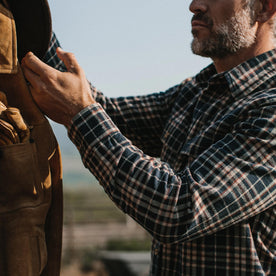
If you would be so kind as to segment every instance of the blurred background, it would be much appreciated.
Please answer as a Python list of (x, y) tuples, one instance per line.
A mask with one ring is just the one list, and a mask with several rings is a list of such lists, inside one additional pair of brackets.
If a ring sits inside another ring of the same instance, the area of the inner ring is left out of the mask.
[[(51, 9), (53, 29), (57, 36), (63, 49), (74, 53), (80, 64), (84, 69), (89, 81), (108, 96), (112, 97), (145, 94), (162, 91), (197, 73), (211, 62), (205, 58), (194, 56), (189, 48), (192, 39), (190, 22), (192, 16), (189, 10), (190, 1), (176, 0), (142, 0), (138, 1), (124, 0), (82, 0), (78, 1), (68, 0), (48, 0)], [(121, 212), (115, 206), (107, 197), (95, 178), (83, 167), (79, 154), (68, 138), (64, 127), (51, 122), (61, 148), (64, 174), (64, 228), (62, 274), (68, 276), (88, 275), (92, 276), (109, 275), (139, 276), (148, 275), (150, 259), (150, 237), (142, 228)]]

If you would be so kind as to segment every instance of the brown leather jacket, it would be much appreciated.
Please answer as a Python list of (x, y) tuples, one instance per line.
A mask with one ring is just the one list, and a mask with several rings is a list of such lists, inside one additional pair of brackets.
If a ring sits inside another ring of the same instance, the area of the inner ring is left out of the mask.
[(26, 142), (0, 146), (0, 275), (5, 276), (53, 276), (60, 275), (60, 269), (62, 234), (62, 180), (61, 161), (59, 147), (48, 121), (37, 107), (32, 98), (20, 67), (17, 56), (17, 40), (15, 24), (12, 13), (0, 3), (0, 90), (6, 94), (8, 105), (19, 109), (30, 131), (30, 139)]

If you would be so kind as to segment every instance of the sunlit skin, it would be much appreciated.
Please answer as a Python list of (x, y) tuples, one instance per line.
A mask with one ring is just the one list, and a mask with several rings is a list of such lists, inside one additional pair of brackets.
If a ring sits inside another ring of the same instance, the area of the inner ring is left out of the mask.
[[(31, 53), (28, 53), (22, 61), (22, 67), (26, 78), (30, 84), (30, 89), (34, 99), (43, 112), (51, 119), (66, 126), (70, 125), (73, 117), (84, 108), (96, 102), (91, 95), (91, 91), (84, 72), (73, 55), (58, 48), (57, 53), (59, 57), (66, 65), (68, 72), (60, 72), (52, 68), (41, 61)], [(217, 72), (222, 72), (228, 70), (253, 57), (268, 51), (274, 48), (274, 36), (271, 31), (270, 20), (275, 17), (276, 9), (276, 0), (256, 0), (256, 5), (254, 6), (255, 16), (254, 22), (250, 26), (255, 35), (255, 42), (248, 47), (242, 48), (235, 53), (218, 58), (212, 57)], [(233, 17), (236, 13), (242, 9), (245, 0), (193, 0), (190, 5), (190, 10), (195, 17), (191, 24), (193, 36), (200, 40), (205, 40), (211, 37), (214, 31), (221, 24)], [(213, 24), (207, 24), (197, 16), (201, 13), (210, 18)]]
[(195, 0), (191, 2), (189, 9), (195, 16), (199, 13), (205, 14), (214, 21), (212, 26), (202, 20), (196, 20), (192, 19), (192, 31), (193, 35), (199, 39), (208, 39), (214, 26), (215, 26), (225, 21), (226, 19), (232, 17), (235, 11), (234, 8), (236, 1), (228, 0), (213, 0), (205, 1), (199, 0)]
[[(266, 21), (275, 15), (275, 1), (271, 0), (272, 1), (257, 1), (254, 8), (257, 12), (256, 21), (252, 27), (252, 31), (256, 36), (255, 43), (248, 47), (240, 50), (230, 56), (226, 56), (222, 58), (213, 58), (214, 63), (218, 72), (226, 71), (251, 58), (274, 48), (275, 46), (270, 32), (270, 28)], [(202, 20), (192, 20), (192, 30), (193, 36), (200, 40), (205, 40), (209, 38), (216, 27), (225, 22), (243, 8), (244, 0), (193, 0), (190, 5), (190, 10), (194, 15), (195, 19), (200, 12), (212, 20), (213, 24), (210, 25)], [(268, 11), (263, 10), (265, 6), (269, 7)]]
[(189, 9), (195, 15), (200, 12), (207, 15), (211, 18), (213, 22), (213, 26), (209, 26), (204, 22), (200, 20), (192, 20), (192, 33), (200, 39), (208, 39), (213, 28), (222, 23), (226, 20), (234, 15), (238, 11), (242, 8), (241, 3), (239, 3), (243, 0), (195, 0), (191, 2)]
[(73, 53), (64, 52), (61, 48), (57, 48), (57, 56), (63, 61), (68, 71), (69, 72), (61, 72), (52, 68), (41, 61), (32, 53), (27, 54), (22, 61), (22, 66), (25, 76), (30, 83), (30, 89), (34, 99), (42, 110), (48, 117), (57, 122), (66, 126), (70, 124), (72, 118), (79, 112), (86, 107), (96, 102), (92, 97), (90, 87), (88, 83), (84, 72), (78, 63)]

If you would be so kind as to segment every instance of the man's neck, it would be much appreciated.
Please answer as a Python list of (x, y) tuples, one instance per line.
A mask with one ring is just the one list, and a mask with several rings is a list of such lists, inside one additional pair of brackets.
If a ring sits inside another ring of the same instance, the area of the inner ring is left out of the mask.
[(217, 71), (219, 73), (229, 70), (246, 61), (261, 54), (266, 52), (275, 48), (275, 45), (271, 39), (271, 43), (257, 43), (248, 48), (242, 49), (234, 54), (226, 56), (223, 58), (213, 58), (213, 61)]
[(268, 48), (270, 49), (260, 51), (256, 51), (253, 53), (246, 52), (242, 54), (238, 54), (228, 55), (227, 57), (220, 59), (213, 59), (214, 64), (218, 73), (224, 72), (229, 70), (246, 61), (254, 57), (273, 49), (274, 47)]

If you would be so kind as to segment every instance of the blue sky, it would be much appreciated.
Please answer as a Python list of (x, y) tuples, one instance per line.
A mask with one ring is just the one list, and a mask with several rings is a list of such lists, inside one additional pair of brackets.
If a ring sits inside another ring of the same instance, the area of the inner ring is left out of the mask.
[(194, 56), (189, 48), (192, 39), (190, 21), (192, 16), (189, 7), (190, 0), (141, 0), (137, 1), (127, 0), (81, 0), (77, 1), (69, 0), (49, 0), (53, 21), (53, 27), (64, 49), (74, 53), (86, 73), (88, 79), (99, 89), (109, 96), (115, 96), (141, 94), (162, 91), (180, 82), (187, 77), (193, 75), (210, 63), (210, 59)]
[[(186, 78), (195, 74), (210, 63), (210, 59), (194, 56), (190, 49), (191, 37), (191, 14), (189, 10), (189, 0), (141, 0), (137, 1), (127, 0), (81, 0), (77, 1), (69, 0), (48, 0), (51, 9), (53, 28), (64, 50), (73, 52), (86, 73), (87, 79), (108, 96), (112, 97), (143, 94), (163, 91), (180, 82)], [(55, 133), (60, 144), (63, 157), (63, 163), (65, 186), (77, 187), (80, 185), (79, 174), (84, 178), (83, 182), (90, 183), (91, 175), (84, 169), (77, 151), (67, 137), (65, 127), (52, 123)]]

